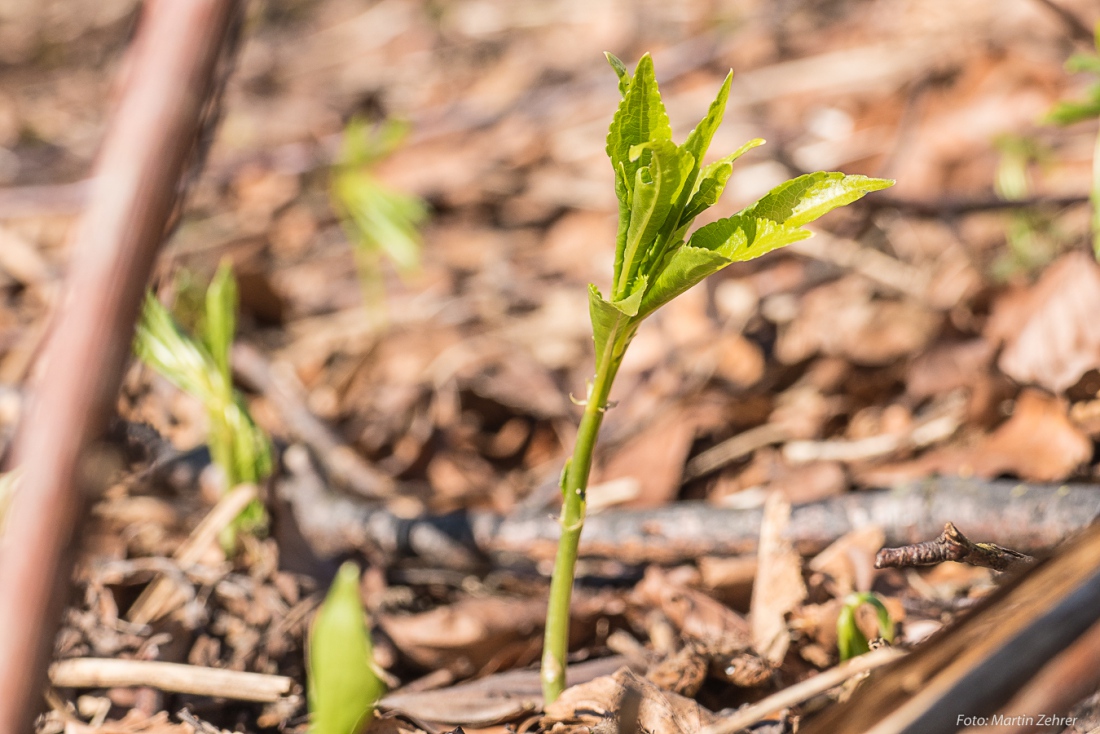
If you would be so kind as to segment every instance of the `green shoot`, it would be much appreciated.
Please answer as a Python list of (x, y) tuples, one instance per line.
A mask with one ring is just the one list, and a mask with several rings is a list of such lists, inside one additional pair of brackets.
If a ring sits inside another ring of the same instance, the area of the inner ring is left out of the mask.
[(588, 392), (573, 454), (562, 474), (563, 505), (561, 516), (562, 533), (552, 577), (541, 675), (545, 702), (553, 703), (564, 689), (570, 602), (580, 536), (586, 511), (586, 489), (596, 440), (614, 378), (629, 344), (644, 319), (672, 299), (733, 262), (749, 260), (812, 235), (803, 226), (834, 209), (891, 185), (893, 181), (817, 171), (786, 182), (740, 212), (687, 233), (696, 217), (717, 201), (731, 175), (734, 162), (745, 152), (765, 142), (757, 138), (707, 166), (702, 161), (723, 116), (733, 75), (728, 76), (705, 117), (679, 146), (671, 141), (671, 126), (660, 96), (650, 55), (642, 56), (632, 77), (620, 59), (607, 55), (617, 75), (622, 98), (609, 129), (606, 149), (614, 169), (619, 218), (614, 271), (607, 297), (590, 284), (589, 297), (597, 370)]
[[(206, 292), (198, 339), (191, 338), (180, 331), (168, 310), (151, 293), (147, 294), (133, 349), (140, 359), (182, 390), (201, 401), (207, 413), (209, 424), (208, 444), (212, 460), (224, 473), (227, 489), (243, 483), (260, 483), (272, 472), (271, 445), (266, 435), (252, 420), (240, 396), (233, 387), (229, 363), (229, 354), (236, 330), (237, 290), (231, 267), (223, 262)], [(222, 539), (223, 548), (231, 549), (237, 532), (262, 528), (267, 522), (262, 503), (255, 501), (245, 510)]]
[(371, 642), (359, 593), (359, 568), (349, 561), (341, 566), (322, 606), (316, 616), (311, 628), (308, 661), (308, 698), (311, 715), (311, 734), (358, 734), (372, 717), (375, 704), (384, 692), (384, 685), (374, 670)]
[[(1082, 121), (1100, 118), (1100, 21), (1094, 31), (1097, 54), (1076, 54), (1066, 62), (1066, 70), (1071, 73), (1086, 72), (1096, 76), (1099, 81), (1089, 88), (1085, 99), (1076, 101), (1061, 101), (1047, 116), (1049, 122), (1063, 126)], [(1093, 156), (1093, 167), (1090, 197), (1092, 209), (1091, 225), (1094, 255), (1100, 260), (1100, 133), (1098, 133)]]
[(354, 245), (358, 270), (368, 307), (377, 314), (382, 310), (381, 260), (384, 256), (402, 275), (419, 269), (421, 241), (418, 228), (427, 215), (427, 208), (423, 201), (414, 196), (391, 189), (373, 175), (371, 167), (396, 147), (404, 136), (405, 128), (394, 122), (373, 131), (363, 120), (353, 119), (345, 130), (342, 155), (332, 175), (332, 195), (335, 207), (349, 239)]
[(894, 623), (888, 610), (876, 594), (869, 592), (848, 594), (837, 620), (837, 644), (841, 662), (868, 652), (870, 648), (868, 640), (856, 623), (856, 610), (864, 604), (870, 604), (875, 610), (879, 627), (880, 637), (892, 644), (894, 637)]

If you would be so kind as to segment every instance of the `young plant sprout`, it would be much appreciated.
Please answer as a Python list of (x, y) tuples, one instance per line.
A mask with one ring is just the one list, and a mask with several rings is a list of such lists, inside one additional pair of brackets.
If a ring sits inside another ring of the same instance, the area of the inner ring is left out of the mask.
[(356, 734), (362, 730), (373, 714), (375, 704), (385, 692), (384, 684), (374, 670), (371, 641), (364, 617), (364, 611), (359, 594), (360, 569), (353, 563), (349, 562), (342, 565), (311, 627), (308, 655), (308, 699), (311, 716), (310, 730), (312, 734)]
[[(233, 387), (229, 363), (229, 354), (236, 330), (237, 290), (231, 267), (224, 262), (219, 268), (206, 292), (203, 312), (198, 326), (199, 338), (195, 339), (183, 334), (166, 308), (150, 292), (146, 297), (134, 344), (134, 352), (145, 363), (181, 389), (201, 401), (207, 413), (209, 424), (208, 444), (212, 460), (224, 473), (227, 489), (240, 484), (262, 482), (273, 471), (269, 438), (253, 421), (239, 395)], [(261, 502), (253, 501), (221, 538), (223, 547), (232, 549), (237, 532), (245, 532), (261, 528), (266, 524), (266, 514)]]
[[(1090, 87), (1085, 100), (1061, 102), (1048, 114), (1048, 121), (1061, 125), (1067, 125), (1086, 120), (1100, 118), (1100, 81)], [(1094, 255), (1100, 261), (1100, 134), (1098, 134), (1093, 155), (1092, 181), (1090, 197), (1092, 212), (1091, 225)], [(1100, 22), (1098, 22), (1094, 34), (1097, 54), (1075, 54), (1066, 63), (1066, 70), (1071, 73), (1086, 72), (1093, 74), (1100, 80)]]
[(333, 170), (332, 185), (333, 202), (348, 237), (354, 246), (358, 271), (368, 308), (380, 316), (382, 308), (382, 285), (380, 265), (384, 255), (401, 274), (410, 273), (419, 269), (421, 241), (418, 227), (427, 216), (427, 207), (418, 197), (396, 191), (382, 183), (371, 171), (373, 165), (392, 151), (404, 137), (405, 127), (392, 121), (374, 131), (361, 119), (353, 119), (345, 129), (341, 158)]
[(632, 77), (622, 62), (611, 54), (606, 57), (618, 76), (622, 98), (608, 132), (606, 149), (614, 170), (619, 219), (613, 277), (606, 297), (592, 284), (589, 288), (589, 304), (595, 345), (596, 373), (588, 388), (573, 454), (562, 473), (563, 508), (561, 514), (562, 532), (551, 582), (541, 674), (545, 701), (554, 702), (564, 688), (572, 585), (586, 506), (586, 491), (595, 443), (614, 379), (629, 344), (643, 320), (672, 299), (733, 262), (746, 261), (812, 235), (803, 226), (834, 209), (857, 200), (866, 193), (891, 186), (894, 181), (828, 172), (812, 173), (787, 181), (741, 212), (688, 233), (694, 219), (717, 201), (731, 175), (733, 163), (745, 152), (764, 143), (757, 138), (709, 165), (703, 165), (704, 156), (723, 116), (733, 74), (729, 74), (706, 115), (680, 146), (672, 142), (670, 125), (658, 88), (650, 55), (642, 56)]
[(875, 610), (879, 627), (879, 636), (890, 643), (894, 640), (894, 623), (888, 610), (876, 594), (869, 592), (848, 594), (837, 620), (837, 644), (841, 663), (842, 662), (870, 651), (869, 641), (857, 625), (855, 615), (857, 609), (864, 604), (870, 604)]

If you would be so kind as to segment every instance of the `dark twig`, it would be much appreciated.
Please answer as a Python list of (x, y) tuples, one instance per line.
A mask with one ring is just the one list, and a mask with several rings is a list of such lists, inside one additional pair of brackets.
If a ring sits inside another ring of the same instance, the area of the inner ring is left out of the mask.
[[(802, 727), (802, 734), (861, 734), (873, 730), (877, 734), (946, 733), (960, 730), (961, 717), (972, 717), (971, 724), (998, 711), (1036, 720), (1064, 709), (1072, 697), (1087, 694), (1095, 683), (1100, 634), (1093, 633), (1100, 611), (1100, 527), (1095, 524), (1058, 549), (1054, 556), (1027, 569), (992, 594), (978, 608), (891, 667), (874, 674), (848, 701), (831, 707)], [(1036, 726), (1014, 728), (1010, 726), (997, 731), (1037, 731)]]
[(0, 544), (0, 715), (0, 732), (30, 732), (46, 677), (46, 667), (68, 587), (86, 496), (108, 475), (106, 466), (89, 473), (92, 445), (101, 434), (117, 394), (141, 298), (170, 214), (178, 198), (180, 180), (191, 155), (223, 45), (242, 5), (234, 0), (147, 1), (122, 80), (121, 93), (97, 162), (86, 211), (74, 232), (64, 301), (54, 315), (31, 404), (21, 423), (13, 456), (24, 472)]
[(947, 522), (941, 535), (932, 541), (927, 541), (895, 548), (883, 548), (878, 552), (875, 562), (876, 569), (935, 565), (946, 561), (952, 561), (1004, 571), (1032, 564), (1035, 560), (1031, 556), (991, 543), (974, 543), (958, 530), (952, 522)]
[(922, 201), (910, 199), (901, 199), (885, 195), (877, 197), (868, 197), (858, 205), (878, 210), (896, 210), (912, 216), (928, 218), (948, 217), (979, 212), (1049, 206), (1054, 207), (1063, 207), (1087, 203), (1089, 199), (1089, 193), (1077, 195), (1055, 196), (1038, 196), (1022, 199), (1012, 200), (996, 198), (973, 199), (959, 198), (950, 198)]

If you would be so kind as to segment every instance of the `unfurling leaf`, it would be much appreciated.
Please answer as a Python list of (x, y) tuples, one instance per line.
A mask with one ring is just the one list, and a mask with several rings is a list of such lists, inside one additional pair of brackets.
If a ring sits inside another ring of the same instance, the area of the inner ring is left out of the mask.
[(384, 692), (384, 685), (373, 667), (372, 646), (359, 593), (359, 568), (350, 561), (341, 566), (325, 599), (312, 624), (309, 644), (308, 695), (311, 717), (310, 734), (358, 734), (372, 716), (375, 704)]
[(870, 651), (868, 640), (858, 626), (855, 618), (856, 610), (865, 603), (871, 605), (875, 610), (879, 628), (879, 635), (888, 642), (894, 642), (894, 623), (888, 610), (876, 594), (869, 592), (849, 594), (845, 599), (837, 621), (837, 644), (841, 662)]
[(731, 176), (735, 160), (764, 142), (753, 138), (731, 154), (705, 166), (702, 162), (724, 113), (733, 77), (728, 75), (705, 116), (679, 147), (671, 141), (671, 128), (657, 87), (651, 57), (643, 55), (632, 77), (620, 60), (608, 53), (608, 60), (618, 76), (622, 98), (607, 135), (607, 151), (615, 172), (615, 190), (620, 205), (612, 286), (606, 300), (594, 288), (589, 295), (598, 364), (603, 359), (610, 345), (614, 345), (613, 359), (618, 359), (640, 321), (679, 294), (733, 262), (748, 260), (805, 238), (812, 234), (801, 227), (830, 211), (890, 185), (892, 181), (833, 172), (815, 172), (785, 182), (735, 216), (706, 225), (689, 237), (687, 231), (696, 217), (717, 202)]

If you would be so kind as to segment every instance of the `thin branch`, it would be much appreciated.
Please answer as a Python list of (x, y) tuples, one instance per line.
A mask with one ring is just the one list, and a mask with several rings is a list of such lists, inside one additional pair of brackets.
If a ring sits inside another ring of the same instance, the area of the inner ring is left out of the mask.
[(876, 569), (936, 565), (948, 560), (1003, 571), (1031, 565), (1035, 559), (1031, 556), (991, 543), (974, 543), (958, 530), (953, 523), (947, 522), (941, 535), (934, 540), (893, 548), (884, 548), (878, 552), (875, 562)]
[(273, 702), (291, 693), (294, 683), (293, 679), (285, 676), (245, 672), (156, 661), (90, 658), (62, 660), (50, 667), (50, 683), (56, 687), (84, 689), (146, 686), (173, 693), (181, 693), (255, 702)]
[(241, 15), (239, 0), (147, 1), (121, 82), (123, 86), (97, 162), (86, 211), (73, 235), (63, 301), (51, 320), (51, 332), (39, 365), (32, 406), (24, 415), (14, 451), (15, 462), (24, 469), (21, 489), (15, 496), (0, 547), (0, 655), (0, 732), (29, 732), (39, 704), (52, 642), (65, 599), (87, 495), (109, 477), (109, 466), (90, 471), (91, 446), (102, 433), (117, 393), (142, 294), (179, 193), (179, 184), (193, 152), (223, 47)]
[(1089, 202), (1090, 198), (1087, 194), (1056, 196), (1039, 196), (1014, 200), (995, 198), (978, 199), (950, 198), (924, 201), (894, 198), (887, 195), (867, 198), (858, 205), (878, 210), (888, 209), (901, 211), (912, 216), (931, 218), (948, 217), (978, 212), (1048, 206), (1055, 207), (1065, 207)]

